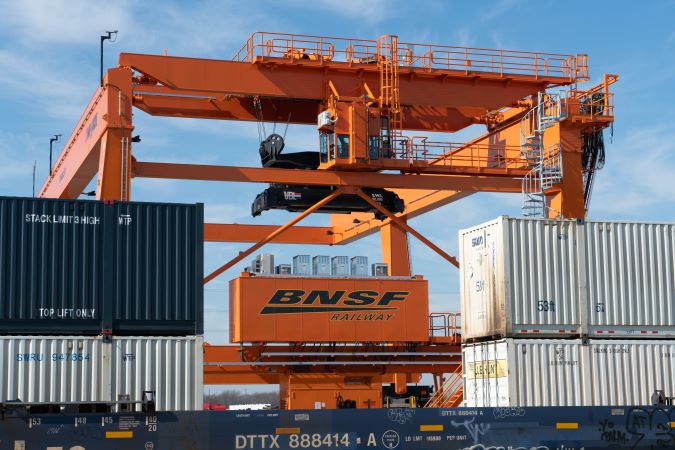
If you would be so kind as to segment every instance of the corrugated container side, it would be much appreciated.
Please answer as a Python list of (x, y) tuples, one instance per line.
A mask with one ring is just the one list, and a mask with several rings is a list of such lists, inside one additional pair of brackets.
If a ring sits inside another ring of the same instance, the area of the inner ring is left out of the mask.
[(1, 337), (0, 342), (0, 401), (19, 400), (23, 402), (77, 402), (90, 401), (94, 399), (109, 400), (109, 390), (105, 386), (108, 364), (104, 357), (101, 340), (88, 337)]
[(579, 340), (521, 340), (506, 339), (502, 340), (463, 345), (463, 357), (465, 385), (464, 396), (464, 405), (470, 407), (503, 406), (571, 406), (583, 404), (582, 376), (580, 365)]
[(507, 308), (512, 313), (507, 318), (507, 328), (513, 329), (538, 330), (540, 334), (559, 335), (562, 326), (570, 335), (572, 329), (578, 330), (579, 319), (578, 262), (575, 222), (568, 221), (503, 219), (502, 223), (504, 238), (506, 284), (505, 289)]
[(14, 198), (0, 197), (0, 329), (5, 333), (30, 333), (37, 329), (57, 334), (67, 329), (93, 333), (100, 333), (104, 290), (103, 280), (105, 275), (103, 259), (103, 204), (99, 202)]
[(117, 220), (114, 230), (113, 262), (114, 276), (112, 289), (117, 300), (112, 316), (112, 328), (121, 332), (174, 334), (203, 334), (203, 205), (154, 204), (140, 203), (115, 203), (114, 216)]
[(589, 388), (589, 396), (593, 405), (651, 405), (651, 395), (656, 390), (663, 390), (667, 396), (671, 397), (675, 396), (675, 341), (627, 340), (603, 340), (594, 342), (588, 349), (590, 365), (591, 381)]
[(111, 329), (118, 334), (163, 334), (190, 335), (203, 333), (203, 206), (142, 203), (119, 203), (108, 205), (102, 202), (90, 201), (0, 197), (0, 332), (22, 334), (100, 334), (102, 329)]
[[(675, 335), (675, 225), (629, 222), (586, 222), (585, 231), (586, 270), (588, 282), (589, 312), (591, 319), (591, 332), (607, 334), (611, 329), (615, 334), (652, 335)], [(639, 329), (640, 324), (650, 329)]]
[(667, 397), (675, 397), (675, 341), (655, 340), (592, 340), (586, 345), (579, 340), (503, 339), (504, 340), (465, 344), (463, 350), (465, 389), (464, 393), (465, 407), (523, 406), (643, 406), (651, 404), (651, 396), (655, 390), (663, 390)]
[(117, 338), (113, 340), (112, 353), (113, 371), (111, 379), (113, 393), (130, 395), (132, 399), (141, 399), (143, 391), (156, 391), (156, 406), (158, 410), (200, 410), (203, 404), (203, 338), (197, 337), (165, 338), (161, 337)]
[(100, 337), (63, 336), (59, 337), (38, 336), (0, 337), (0, 402), (19, 399), (24, 402), (106, 402), (115, 401), (123, 394), (129, 394), (132, 401), (141, 401), (143, 390), (156, 390), (157, 410), (197, 410), (202, 408), (203, 394), (203, 337), (143, 337), (113, 338), (111, 342), (103, 342)]
[(580, 368), (581, 359), (580, 350), (581, 341), (559, 340), (522, 340), (510, 344), (514, 346), (511, 358), (515, 366), (516, 376), (512, 382), (516, 385), (511, 388), (517, 392), (516, 404), (521, 405), (544, 406), (572, 406), (584, 404), (583, 389), (583, 375)]
[(675, 336), (675, 225), (633, 222), (613, 222), (527, 219), (502, 217), (496, 220), (460, 232), (460, 288), (464, 342), (499, 337), (561, 337), (587, 334), (600, 337), (640, 337), (659, 338)]

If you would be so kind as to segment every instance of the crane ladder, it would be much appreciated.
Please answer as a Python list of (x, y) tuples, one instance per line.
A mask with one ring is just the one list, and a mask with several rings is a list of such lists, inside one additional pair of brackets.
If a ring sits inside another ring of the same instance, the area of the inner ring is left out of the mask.
[(386, 133), (383, 137), (383, 142), (389, 145), (383, 145), (385, 153), (389, 156), (395, 154), (397, 143), (402, 142), (402, 125), (400, 99), (399, 74), (398, 65), (399, 61), (398, 52), (398, 37), (394, 35), (384, 35), (379, 38), (377, 45), (378, 63), (380, 71), (380, 105), (386, 112), (386, 125), (383, 127)]
[(545, 131), (565, 118), (559, 94), (547, 94), (539, 91), (537, 104), (521, 119), (520, 130), (520, 146), (521, 158), (528, 162), (531, 169), (522, 181), (522, 193), (523, 197), (522, 212), (525, 217), (546, 217), (546, 199), (545, 192), (563, 179), (560, 143), (544, 147), (543, 140)]

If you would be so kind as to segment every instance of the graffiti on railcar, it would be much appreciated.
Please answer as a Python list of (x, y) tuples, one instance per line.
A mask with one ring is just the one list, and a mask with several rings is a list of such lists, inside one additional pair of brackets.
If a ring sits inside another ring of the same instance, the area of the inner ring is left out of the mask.
[(600, 439), (605, 442), (619, 446), (625, 446), (628, 442), (628, 438), (625, 429), (618, 428), (612, 420), (605, 419), (599, 422)]
[(675, 421), (675, 409), (671, 408), (667, 409), (653, 408), (634, 407), (629, 409), (626, 419), (626, 430), (632, 437), (635, 442), (631, 448), (634, 449), (638, 447), (642, 441), (647, 440), (655, 442), (652, 448), (671, 448), (675, 447), (675, 434), (672, 425)]
[(476, 418), (474, 417), (460, 422), (460, 421), (451, 420), (451, 425), (456, 428), (464, 427), (467, 431), (471, 437), (474, 443), (478, 443), (479, 439), (488, 432), (490, 428), (490, 424), (484, 423), (475, 423)]

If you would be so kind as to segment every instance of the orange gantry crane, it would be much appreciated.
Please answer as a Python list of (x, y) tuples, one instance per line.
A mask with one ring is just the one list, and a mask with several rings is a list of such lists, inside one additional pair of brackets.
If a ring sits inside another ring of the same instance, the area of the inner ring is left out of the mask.
[[(272, 185), (255, 200), (258, 212), (277, 207), (300, 213), (283, 226), (205, 223), (204, 240), (215, 242), (248, 242), (254, 245), (204, 278), (207, 283), (267, 243), (344, 245), (380, 231), (383, 258), (392, 276), (411, 277), (407, 235), (413, 235), (455, 266), (459, 262), (410, 226), (408, 220), (477, 192), (521, 193), (524, 214), (551, 217), (584, 218), (594, 175), (603, 160), (602, 130), (613, 123), (613, 97), (608, 88), (618, 77), (606, 74), (601, 84), (583, 91), (577, 84), (589, 80), (587, 56), (404, 43), (391, 34), (375, 40), (350, 39), (262, 32), (253, 34), (231, 61), (122, 53), (117, 67), (107, 70), (102, 86), (95, 92), (39, 193), (40, 197), (77, 198), (97, 174), (96, 196), (104, 200), (130, 200), (132, 177), (265, 183)], [(334, 398), (348, 392), (359, 398), (358, 405), (381, 406), (381, 383), (394, 382), (399, 393), (422, 373), (434, 373), (438, 395), (432, 403), (438, 407), (459, 403), (462, 391), (457, 381), (460, 365), (455, 314), (432, 315), (427, 338), (407, 343), (393, 335), (379, 343), (363, 343), (352, 337), (341, 342), (240, 342), (239, 346), (206, 346), (205, 351), (205, 383), (279, 383), (286, 407), (307, 407), (312, 397), (334, 408)], [(138, 161), (132, 154), (133, 106), (151, 115), (300, 124), (317, 126), (317, 148), (307, 152), (283, 153), (283, 138), (273, 134), (260, 142), (261, 167), (239, 167)], [(442, 142), (424, 133), (455, 132), (476, 124), (486, 125), (486, 132), (467, 143)], [(329, 226), (295, 226), (313, 212), (331, 212)], [(304, 196), (315, 200), (300, 206), (293, 203)]]

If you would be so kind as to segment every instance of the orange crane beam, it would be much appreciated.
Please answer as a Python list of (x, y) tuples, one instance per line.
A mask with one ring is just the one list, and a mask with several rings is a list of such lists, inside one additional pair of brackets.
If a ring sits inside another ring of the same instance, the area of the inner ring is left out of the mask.
[[(151, 86), (141, 85), (136, 87), (132, 105), (153, 116), (179, 117), (245, 121), (255, 121), (259, 120), (253, 105), (253, 98), (241, 96), (222, 94), (217, 95), (207, 92), (196, 92), (181, 90), (174, 90), (161, 86)], [(480, 122), (473, 117), (483, 113), (485, 109), (455, 108), (434, 106), (418, 107), (411, 106), (402, 110), (402, 121), (405, 129), (444, 132), (455, 131)], [(291, 100), (282, 98), (270, 97), (261, 102), (261, 115), (262, 121), (316, 126), (317, 114), (323, 110), (321, 100)]]
[[(244, 243), (261, 241), (279, 227), (275, 225), (222, 224), (210, 223), (204, 224), (204, 240), (207, 242), (237, 242)], [(294, 244), (304, 244), (333, 245), (334, 239), (331, 227), (294, 226), (272, 239), (269, 243)]]
[[(313, 124), (326, 99), (326, 87), (330, 81), (334, 90), (344, 96), (361, 97), (367, 92), (379, 96), (379, 70), (376, 64), (329, 62), (314, 63), (274, 57), (257, 63), (139, 54), (121, 53), (118, 66), (131, 68), (138, 74), (134, 87), (134, 105), (150, 114), (236, 120), (257, 120), (252, 97), (263, 97), (263, 120)], [(563, 85), (573, 83), (573, 78), (549, 75), (446, 70), (431, 70), (421, 67), (409, 67), (401, 71), (400, 85), (403, 129), (443, 131), (455, 131), (477, 122), (476, 118), (489, 112), (514, 103), (551, 85)]]
[(240, 167), (170, 163), (142, 162), (134, 161), (132, 176), (143, 178), (187, 179), (192, 180), (233, 182), (274, 183), (294, 185), (341, 186), (374, 187), (412, 189), (416, 188), (498, 192), (520, 192), (520, 181), (514, 178), (491, 176), (446, 175), (384, 174), (369, 172), (361, 172), (308, 170), (302, 171), (291, 169)]

